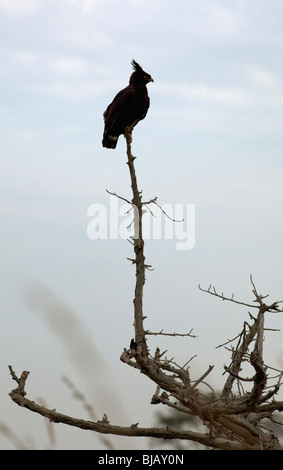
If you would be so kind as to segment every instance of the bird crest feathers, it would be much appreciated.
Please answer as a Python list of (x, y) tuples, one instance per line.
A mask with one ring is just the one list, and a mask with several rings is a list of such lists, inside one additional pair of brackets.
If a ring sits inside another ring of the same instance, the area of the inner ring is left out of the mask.
[(142, 71), (142, 69), (140, 65), (134, 60), (133, 59), (131, 63), (132, 65), (134, 70), (138, 71)]

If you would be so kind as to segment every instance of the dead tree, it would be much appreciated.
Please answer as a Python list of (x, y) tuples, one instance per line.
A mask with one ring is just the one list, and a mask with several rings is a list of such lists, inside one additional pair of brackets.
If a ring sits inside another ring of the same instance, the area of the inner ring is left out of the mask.
[[(146, 270), (151, 268), (145, 263), (144, 244), (142, 226), (143, 206), (157, 203), (157, 198), (144, 202), (138, 187), (134, 163), (135, 158), (131, 151), (132, 135), (131, 129), (127, 129), (125, 134), (127, 145), (127, 162), (131, 179), (132, 197), (131, 201), (112, 193), (131, 204), (134, 210), (135, 235), (132, 239), (134, 258), (130, 259), (135, 267), (136, 284), (133, 303), (134, 307), (134, 336), (129, 347), (124, 349), (120, 358), (122, 362), (136, 369), (146, 376), (155, 384), (156, 390), (151, 400), (151, 404), (163, 404), (182, 413), (196, 417), (203, 426), (204, 431), (198, 432), (189, 429), (179, 430), (162, 427), (143, 428), (136, 424), (124, 427), (110, 423), (106, 414), (98, 421), (88, 421), (72, 417), (42, 406), (26, 397), (25, 386), (29, 373), (25, 371), (18, 378), (10, 365), (11, 376), (17, 383), (17, 388), (11, 391), (10, 396), (15, 403), (47, 418), (53, 423), (64, 423), (71, 426), (100, 433), (124, 436), (149, 437), (164, 439), (178, 439), (202, 444), (211, 448), (229, 450), (251, 450), (282, 449), (278, 439), (266, 429), (266, 422), (274, 420), (274, 414), (283, 411), (283, 401), (276, 401), (275, 397), (281, 386), (282, 372), (264, 364), (263, 345), (266, 316), (271, 312), (282, 312), (278, 302), (265, 303), (266, 296), (259, 295), (251, 277), (254, 300), (252, 304), (241, 302), (218, 293), (214, 288), (200, 289), (223, 300), (243, 305), (255, 313), (249, 313), (249, 322), (245, 322), (242, 331), (235, 337), (222, 345), (229, 349), (231, 356), (231, 363), (225, 367), (226, 381), (220, 394), (215, 392), (207, 382), (207, 377), (213, 369), (212, 364), (197, 378), (191, 378), (189, 360), (185, 366), (179, 366), (173, 359), (168, 360), (157, 346), (153, 355), (146, 344), (148, 335), (192, 336), (191, 332), (184, 334), (159, 332), (155, 333), (144, 329), (143, 296)], [(210, 394), (203, 391), (204, 386), (209, 386)], [(243, 377), (243, 371), (248, 368), (248, 376)], [(272, 378), (267, 374), (272, 370)]]

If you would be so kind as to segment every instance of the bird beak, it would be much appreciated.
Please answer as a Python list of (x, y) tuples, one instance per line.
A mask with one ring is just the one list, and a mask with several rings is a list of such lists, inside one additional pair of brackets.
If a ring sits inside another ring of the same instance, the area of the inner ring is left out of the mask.
[(149, 80), (149, 82), (154, 82), (153, 78), (151, 77)]

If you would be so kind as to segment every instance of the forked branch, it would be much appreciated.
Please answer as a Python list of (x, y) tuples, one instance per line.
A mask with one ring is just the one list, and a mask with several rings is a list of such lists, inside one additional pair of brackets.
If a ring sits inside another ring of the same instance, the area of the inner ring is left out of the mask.
[[(228, 375), (220, 397), (207, 382), (207, 378), (213, 369), (213, 365), (209, 366), (198, 378), (191, 379), (189, 366), (193, 355), (182, 368), (173, 358), (169, 359), (157, 346), (154, 354), (150, 353), (147, 343), (147, 335), (185, 336), (192, 337), (191, 330), (187, 334), (164, 333), (163, 329), (156, 333), (144, 329), (143, 292), (145, 281), (145, 270), (151, 266), (145, 264), (144, 245), (142, 226), (143, 205), (157, 202), (155, 198), (143, 204), (142, 194), (138, 187), (133, 155), (131, 150), (132, 130), (126, 128), (125, 135), (127, 146), (127, 163), (130, 175), (132, 194), (132, 199), (120, 198), (134, 207), (134, 235), (131, 242), (134, 250), (134, 258), (129, 258), (135, 268), (136, 280), (134, 298), (134, 338), (131, 342), (129, 348), (125, 348), (120, 357), (121, 361), (145, 374), (155, 384), (156, 390), (152, 399), (152, 404), (161, 403), (180, 412), (197, 417), (199, 423), (206, 428), (200, 433), (189, 430), (175, 430), (168, 428), (140, 428), (137, 423), (127, 427), (112, 425), (106, 415), (99, 421), (87, 421), (71, 417), (43, 407), (26, 398), (25, 385), (29, 373), (24, 371), (19, 379), (10, 366), (10, 372), (18, 387), (9, 394), (15, 403), (47, 418), (51, 421), (101, 433), (125, 436), (142, 436), (169, 439), (183, 439), (196, 442), (212, 448), (238, 450), (283, 449), (275, 436), (265, 431), (261, 424), (263, 419), (273, 419), (273, 412), (283, 411), (283, 402), (275, 401), (274, 397), (281, 387), (282, 371), (278, 371), (278, 379), (275, 384), (267, 386), (269, 378), (263, 356), (264, 324), (267, 312), (282, 312), (277, 301), (268, 306), (264, 301), (267, 296), (259, 295), (251, 278), (255, 300), (253, 304), (242, 302), (218, 293), (214, 287), (200, 290), (226, 301), (257, 310), (257, 315), (250, 315), (251, 324), (245, 322), (242, 332), (224, 344), (231, 343), (231, 363), (223, 369)], [(251, 377), (244, 377), (242, 370), (248, 364), (252, 369)], [(241, 393), (235, 391), (235, 384), (241, 385)], [(251, 390), (244, 390), (244, 384), (252, 384)], [(203, 392), (204, 385), (213, 392), (209, 394)], [(237, 345), (232, 345), (235, 340)], [(116, 193), (110, 193), (118, 197)]]

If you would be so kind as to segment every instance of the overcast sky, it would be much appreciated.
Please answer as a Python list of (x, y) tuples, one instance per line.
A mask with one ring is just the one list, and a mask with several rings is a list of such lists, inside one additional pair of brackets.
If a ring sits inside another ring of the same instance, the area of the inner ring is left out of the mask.
[[(222, 293), (252, 303), (251, 274), (261, 294), (270, 294), (270, 301), (283, 300), (283, 216), (283, 136), (283, 59), (283, 0), (199, 0), (0, 0), (1, 67), (0, 74), (1, 111), (0, 168), (1, 252), (1, 339), (0, 390), (1, 422), (9, 425), (26, 444), (43, 449), (48, 445), (48, 433), (42, 420), (12, 403), (8, 395), (14, 385), (8, 375), (8, 364), (12, 364), (16, 372), (31, 371), (27, 386), (28, 396), (36, 400), (42, 397), (49, 406), (67, 414), (90, 419), (62, 380), (62, 375), (69, 377), (93, 405), (99, 418), (106, 412), (112, 423), (152, 425), (157, 409), (149, 404), (155, 388), (147, 379), (121, 363), (118, 358), (133, 336), (133, 312), (134, 270), (127, 258), (132, 256), (131, 246), (126, 240), (90, 240), (87, 235), (89, 206), (102, 203), (109, 212), (110, 198), (105, 189), (131, 198), (124, 137), (120, 137), (116, 151), (102, 148), (103, 112), (118, 91), (127, 85), (131, 71), (131, 60), (135, 59), (155, 80), (147, 86), (152, 103), (147, 116), (135, 129), (133, 145), (138, 181), (146, 201), (157, 196), (160, 205), (195, 204), (195, 244), (192, 250), (176, 250), (176, 240), (147, 240), (145, 252), (147, 262), (155, 268), (147, 274), (145, 290), (145, 327), (153, 331), (186, 332), (193, 328), (196, 339), (150, 339), (152, 353), (158, 344), (181, 364), (197, 353), (192, 365), (192, 378), (198, 378), (211, 363), (216, 365), (210, 381), (217, 390), (223, 382), (223, 364), (229, 363), (229, 352), (215, 347), (238, 333), (248, 316), (246, 308), (222, 302), (199, 291), (198, 284), (205, 288), (211, 283)], [(57, 448), (94, 448), (102, 445), (92, 434), (64, 428), (55, 426)], [(267, 333), (265, 348), (269, 364), (282, 369), (282, 332)], [(282, 315), (274, 314), (266, 319), (268, 328), (283, 328)], [(1, 449), (14, 448), (14, 444), (3, 433), (0, 437)], [(145, 442), (119, 441), (118, 446), (146, 446)]]

